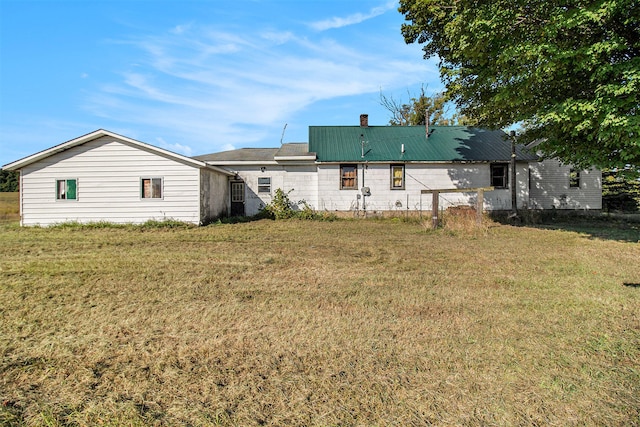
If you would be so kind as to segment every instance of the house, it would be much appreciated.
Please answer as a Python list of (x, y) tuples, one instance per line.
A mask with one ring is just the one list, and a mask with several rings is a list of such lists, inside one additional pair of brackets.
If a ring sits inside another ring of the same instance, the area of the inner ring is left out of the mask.
[(552, 209), (601, 209), (601, 172), (595, 169), (579, 171), (552, 159), (541, 161), (535, 153), (519, 145), (515, 147), (515, 159), (512, 163), (512, 142), (504, 132), (460, 126), (369, 126), (367, 115), (362, 115), (358, 126), (309, 126), (309, 143), (286, 143), (276, 148), (246, 148), (192, 157), (187, 157), (104, 130), (96, 131), (6, 165), (3, 169), (20, 171), (22, 225), (46, 225), (68, 221), (89, 222), (140, 223), (152, 219), (170, 219), (199, 224), (207, 223), (218, 216), (253, 216), (273, 200), (276, 188), (287, 192), (291, 201), (304, 203), (314, 210), (348, 212), (356, 214), (431, 210), (433, 201), (428, 192), (439, 191), (440, 206), (475, 205), (479, 197), (477, 189), (492, 189), (484, 193), (483, 209), (496, 211), (512, 209), (512, 187), (516, 190), (517, 208)]
[(205, 223), (214, 218), (227, 214), (228, 180), (233, 174), (224, 169), (104, 130), (98, 130), (6, 165), (2, 169), (20, 171), (20, 209), (22, 225), (47, 225), (72, 221), (83, 222), (142, 223), (148, 220), (172, 219), (195, 224)]
[[(478, 193), (470, 189), (490, 187), (495, 188), (484, 195), (484, 210), (510, 210), (512, 206), (511, 142), (504, 132), (460, 126), (406, 126), (369, 126), (367, 115), (362, 115), (357, 126), (310, 126), (308, 143), (288, 143), (273, 149), (241, 149), (194, 157), (208, 164), (227, 169), (236, 174), (231, 183), (231, 214), (253, 215), (270, 202), (276, 188), (282, 188), (293, 201), (304, 201), (313, 209), (322, 211), (377, 212), (431, 210), (431, 198), (423, 193), (433, 190), (456, 190), (440, 191), (442, 207), (474, 204)], [(515, 171), (516, 201), (518, 208), (557, 209), (601, 209), (601, 176), (598, 170), (576, 171), (553, 160), (541, 161), (536, 154), (518, 144), (516, 148)]]

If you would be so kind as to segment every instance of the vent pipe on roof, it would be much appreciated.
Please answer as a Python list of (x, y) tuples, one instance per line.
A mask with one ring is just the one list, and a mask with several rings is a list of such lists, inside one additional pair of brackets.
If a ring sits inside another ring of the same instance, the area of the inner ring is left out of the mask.
[(360, 117), (360, 126), (363, 127), (368, 127), (368, 114), (361, 114)]

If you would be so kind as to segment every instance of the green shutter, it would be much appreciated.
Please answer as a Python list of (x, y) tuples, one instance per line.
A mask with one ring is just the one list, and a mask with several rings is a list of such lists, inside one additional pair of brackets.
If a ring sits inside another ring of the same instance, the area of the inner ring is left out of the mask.
[(75, 179), (70, 179), (66, 181), (66, 199), (71, 200), (76, 200), (76, 191), (77, 183)]

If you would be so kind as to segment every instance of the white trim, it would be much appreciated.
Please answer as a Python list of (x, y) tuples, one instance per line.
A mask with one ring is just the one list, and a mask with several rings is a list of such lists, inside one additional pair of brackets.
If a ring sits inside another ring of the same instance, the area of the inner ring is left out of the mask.
[(208, 164), (205, 166), (209, 169), (214, 171), (231, 177), (236, 175), (232, 172), (226, 169), (220, 167), (214, 166)]
[(274, 161), (244, 161), (240, 160), (228, 161), (213, 161), (209, 160), (204, 162), (210, 167), (221, 166), (227, 166), (248, 165), (278, 165), (278, 162)]
[[(55, 188), (55, 199), (56, 203), (60, 202), (64, 203), (71, 202), (76, 202), (79, 200), (78, 193), (78, 178), (54, 178)], [(75, 197), (72, 199), (67, 198), (67, 181), (75, 181)], [(60, 182), (64, 182), (65, 188), (64, 192), (65, 198), (60, 197), (61, 195), (59, 185)]]
[(90, 133), (47, 149), (21, 159), (3, 166), (2, 169), (7, 170), (16, 170), (24, 167), (58, 153), (83, 144), (92, 140), (105, 136), (116, 138), (135, 146), (191, 165), (200, 168), (209, 166), (206, 163), (186, 156), (182, 155), (139, 141), (102, 129), (100, 129)]
[[(141, 176), (139, 179), (140, 188), (139, 195), (140, 201), (157, 200), (164, 200), (165, 192), (164, 188), (165, 180), (163, 176)], [(150, 180), (151, 191), (153, 195), (153, 179), (160, 179), (160, 193), (161, 191), (160, 197), (143, 197), (144, 193), (144, 180)]]
[(307, 156), (274, 156), (274, 160), (277, 161), (315, 161), (317, 156), (313, 155), (314, 156), (309, 155)]

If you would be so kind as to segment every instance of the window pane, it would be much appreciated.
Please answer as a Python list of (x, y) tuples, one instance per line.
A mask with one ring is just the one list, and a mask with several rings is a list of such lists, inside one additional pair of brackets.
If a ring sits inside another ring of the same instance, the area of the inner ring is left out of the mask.
[(142, 185), (141, 186), (141, 198), (162, 198), (162, 178), (142, 178), (141, 181)]
[(77, 191), (76, 189), (77, 185), (77, 181), (74, 179), (69, 179), (67, 180), (56, 180), (56, 199), (61, 200), (76, 200), (77, 196)]
[(243, 194), (244, 192), (244, 184), (242, 183), (232, 183), (231, 187), (232, 191), (232, 202), (243, 202), (244, 200)]
[(341, 168), (341, 188), (357, 188), (357, 170), (355, 165), (342, 165)]
[(152, 194), (151, 180), (149, 179), (142, 179), (142, 198), (151, 198)]
[(261, 193), (270, 193), (271, 191), (271, 178), (269, 177), (259, 177), (258, 180), (258, 192)]
[(75, 200), (76, 198), (76, 180), (74, 179), (69, 179), (71, 180), (66, 180), (66, 199), (71, 200)]
[(505, 188), (508, 186), (508, 182), (507, 175), (508, 169), (506, 165), (491, 165), (491, 185), (497, 188)]
[(152, 180), (153, 192), (152, 197), (155, 198), (162, 198), (162, 182), (161, 178), (153, 178)]
[(56, 198), (59, 199), (65, 199), (66, 195), (66, 181), (64, 180), (57, 180), (56, 183)]
[(404, 176), (404, 167), (402, 166), (392, 166), (392, 188), (395, 188), (402, 189), (404, 186), (403, 180)]

